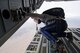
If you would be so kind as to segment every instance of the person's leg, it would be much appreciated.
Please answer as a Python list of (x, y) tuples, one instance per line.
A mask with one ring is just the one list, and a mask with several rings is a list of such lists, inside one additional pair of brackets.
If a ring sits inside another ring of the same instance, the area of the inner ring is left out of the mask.
[(66, 32), (58, 32), (56, 35), (56, 37), (66, 37), (67, 33), (66, 35)]
[[(56, 35), (52, 35), (52, 31), (56, 29), (54, 28), (56, 27), (52, 25), (48, 25), (40, 29), (40, 31), (43, 35), (44, 36), (45, 36), (49, 41), (54, 43), (56, 39), (57, 40), (58, 39), (54, 36)], [(52, 29), (53, 27), (54, 29)]]
[(54, 43), (56, 39), (53, 37), (52, 37), (50, 33), (42, 28), (41, 27), (40, 31), (44, 37), (45, 36), (50, 42)]
[[(56, 22), (46, 26), (42, 28), (40, 29), (42, 30), (40, 30), (43, 35), (51, 41), (53, 41), (57, 40), (57, 37), (65, 37), (66, 36), (66, 32), (65, 34), (64, 32), (66, 28), (65, 25), (66, 27), (66, 23), (59, 20), (56, 21)], [(56, 35), (55, 35), (51, 33), (56, 33)]]
[(65, 20), (56, 20), (56, 29), (57, 35), (55, 36), (60, 37), (66, 37), (66, 33), (64, 32), (67, 28), (67, 24)]
[[(53, 33), (48, 31), (49, 29), (47, 27), (44, 27), (40, 29), (40, 32), (43, 34), (43, 36), (45, 36), (47, 39), (50, 40), (51, 42), (55, 42), (55, 40), (57, 40), (57, 37), (66, 37), (66, 33), (65, 32), (62, 32), (62, 33), (57, 33), (54, 35), (54, 34), (52, 34)], [(47, 28), (47, 29), (46, 29)], [(48, 29), (48, 30), (47, 29)], [(53, 32), (54, 33), (54, 32)]]

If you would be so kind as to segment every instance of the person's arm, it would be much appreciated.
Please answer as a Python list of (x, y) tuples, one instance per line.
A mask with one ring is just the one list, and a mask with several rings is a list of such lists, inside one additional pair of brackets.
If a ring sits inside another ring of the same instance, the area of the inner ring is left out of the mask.
[(56, 18), (56, 16), (52, 16), (47, 14), (43, 14), (33, 13), (26, 13), (25, 16), (28, 16), (33, 18), (34, 19), (41, 19), (41, 18), (45, 19), (43, 18), (47, 19), (51, 17), (54, 19), (62, 19), (60, 18)]
[(32, 13), (26, 13), (25, 16), (28, 16), (34, 18), (32, 19), (37, 19), (38, 18), (39, 19), (42, 14)]
[(28, 16), (35, 20), (35, 21), (37, 24), (40, 19), (40, 23), (42, 21), (46, 21), (50, 19), (59, 19), (61, 18), (56, 18), (56, 16), (52, 16), (47, 14), (43, 14), (31, 13), (26, 13), (25, 16)]
[(42, 15), (44, 14), (31, 13), (26, 13), (25, 16), (28, 16), (32, 18), (36, 23), (40, 24), (41, 23), (41, 19), (40, 21)]

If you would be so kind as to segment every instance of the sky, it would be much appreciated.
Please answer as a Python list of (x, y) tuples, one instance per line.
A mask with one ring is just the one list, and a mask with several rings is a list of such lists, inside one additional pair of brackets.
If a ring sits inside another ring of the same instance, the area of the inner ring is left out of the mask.
[[(0, 53), (25, 53), (26, 50), (28, 46), (33, 39), (34, 36), (36, 32), (36, 23), (32, 20), (34, 19), (29, 18), (15, 33), (4, 43), (5, 44), (1, 46), (0, 49)], [(40, 8), (40, 10), (39, 8), (36, 12), (41, 14), (42, 12), (48, 9), (56, 7), (62, 7), (64, 10), (66, 15), (65, 16), (66, 19), (64, 20), (67, 20), (69, 27), (80, 27), (80, 14), (79, 16), (80, 12), (80, 1), (71, 2), (65, 1), (67, 2), (62, 1), (64, 2), (44, 2)], [(40, 27), (44, 27), (42, 26), (43, 24), (42, 22), (39, 26)]]
[(45, 0), (41, 7), (36, 11), (39, 13), (41, 13), (46, 10), (51, 8), (58, 7), (62, 7), (64, 10), (66, 14), (66, 17), (75, 16), (80, 16), (79, 13), (80, 15), (80, 1), (65, 1), (67, 2), (63, 1), (59, 2), (54, 1), (50, 2), (45, 2)]

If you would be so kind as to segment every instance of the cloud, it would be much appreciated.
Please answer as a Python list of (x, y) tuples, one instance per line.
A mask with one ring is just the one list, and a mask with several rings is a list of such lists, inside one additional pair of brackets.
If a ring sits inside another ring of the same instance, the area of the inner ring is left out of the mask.
[(77, 17), (74, 17), (70, 18), (72, 17), (66, 18), (66, 22), (67, 21), (69, 27), (72, 28), (70, 27), (75, 28), (80, 28), (80, 17), (79, 17), (75, 16)]

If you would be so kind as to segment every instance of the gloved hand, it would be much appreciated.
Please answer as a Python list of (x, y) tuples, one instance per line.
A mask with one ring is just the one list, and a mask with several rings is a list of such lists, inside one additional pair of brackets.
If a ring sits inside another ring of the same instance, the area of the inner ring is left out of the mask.
[(39, 19), (34, 19), (34, 21), (38, 24), (42, 23), (41, 22), (41, 20)]
[(38, 24), (42, 23), (41, 22), (40, 18), (39, 20), (38, 18)]

